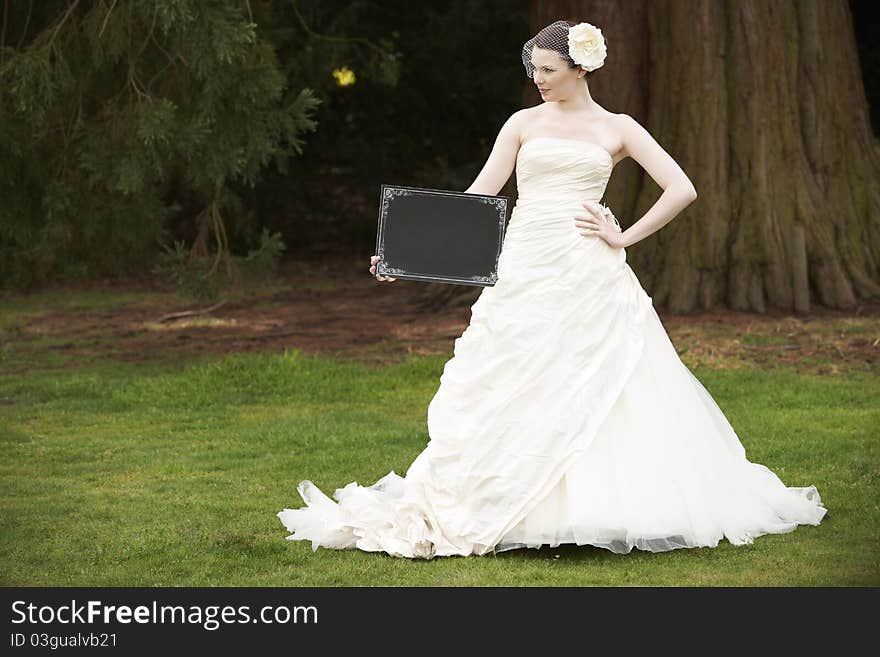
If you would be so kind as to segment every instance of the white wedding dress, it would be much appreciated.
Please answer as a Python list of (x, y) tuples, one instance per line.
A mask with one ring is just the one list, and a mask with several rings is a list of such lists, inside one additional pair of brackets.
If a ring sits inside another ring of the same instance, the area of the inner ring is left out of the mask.
[(445, 364), (438, 389), (426, 412), (430, 440), (402, 477), (392, 471), (368, 487), (353, 481), (329, 497), (307, 479), (296, 487), (307, 506), (277, 513), (292, 540), (311, 540), (313, 548), (355, 548), (409, 558), (475, 554), (566, 543), (598, 546), (619, 553), (716, 546), (724, 536), (734, 545), (748, 544), (762, 534), (791, 532), (800, 524), (818, 525), (827, 512), (815, 486), (788, 487), (766, 466), (748, 461), (737, 435), (711, 396), (679, 358), (648, 296), (627, 263), (625, 249), (614, 249), (599, 237), (580, 235), (573, 216), (584, 212), (582, 201), (602, 198), (613, 166), (611, 155), (596, 143), (564, 138), (541, 137), (527, 140), (517, 155), (518, 198), (505, 235), (495, 286), (484, 288), (473, 306), (469, 325), (454, 344), (454, 356)]

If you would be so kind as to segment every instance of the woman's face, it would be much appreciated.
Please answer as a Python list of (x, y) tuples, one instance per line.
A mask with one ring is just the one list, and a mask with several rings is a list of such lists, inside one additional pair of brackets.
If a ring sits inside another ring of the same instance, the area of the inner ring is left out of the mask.
[(533, 47), (531, 61), (534, 68), (533, 75), (533, 80), (545, 102), (556, 101), (567, 98), (575, 93), (580, 79), (586, 72), (580, 67), (570, 68), (565, 60), (555, 51)]

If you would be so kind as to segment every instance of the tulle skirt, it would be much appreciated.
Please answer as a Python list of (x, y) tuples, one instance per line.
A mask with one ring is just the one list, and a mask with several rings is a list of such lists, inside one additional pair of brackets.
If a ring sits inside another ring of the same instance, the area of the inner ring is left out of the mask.
[(495, 551), (565, 544), (591, 545), (626, 554), (634, 548), (654, 552), (696, 547), (716, 547), (723, 537), (736, 546), (750, 543), (762, 534), (792, 532), (799, 524), (818, 525), (827, 512), (815, 486), (786, 487), (776, 474), (762, 464), (749, 462), (735, 432), (710, 394), (678, 357), (658, 316), (653, 311), (645, 326), (645, 348), (636, 367), (587, 451), (570, 467), (550, 493), (501, 540)]

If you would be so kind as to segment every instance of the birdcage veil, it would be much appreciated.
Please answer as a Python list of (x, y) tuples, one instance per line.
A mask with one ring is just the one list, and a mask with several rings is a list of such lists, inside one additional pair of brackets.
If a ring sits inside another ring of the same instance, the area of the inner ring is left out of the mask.
[(559, 20), (545, 27), (523, 45), (522, 54), (522, 59), (527, 77), (532, 78), (534, 73), (534, 67), (531, 60), (533, 46), (537, 46), (538, 48), (556, 51), (560, 56), (571, 67), (575, 66), (574, 62), (568, 53), (568, 33), (570, 25), (568, 22)]
[(600, 29), (587, 23), (574, 24), (568, 21), (559, 20), (552, 23), (543, 28), (534, 36), (524, 43), (522, 50), (522, 59), (527, 78), (532, 78), (534, 73), (534, 67), (531, 60), (532, 54), (532, 48), (536, 46), (541, 49), (552, 50), (558, 53), (571, 69), (581, 65), (574, 61), (570, 53), (570, 31), (574, 26), (576, 34), (581, 28), (588, 28), (596, 33), (600, 41), (598, 51), (590, 65), (583, 67), (589, 72), (601, 66), (606, 51), (605, 44), (605, 39)]

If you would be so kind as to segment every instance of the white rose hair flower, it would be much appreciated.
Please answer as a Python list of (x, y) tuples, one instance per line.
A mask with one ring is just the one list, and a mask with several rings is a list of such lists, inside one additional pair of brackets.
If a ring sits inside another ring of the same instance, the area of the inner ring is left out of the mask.
[(569, 28), (568, 41), (569, 54), (573, 61), (589, 72), (603, 66), (607, 53), (607, 48), (601, 29), (589, 23), (583, 22)]

